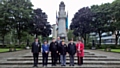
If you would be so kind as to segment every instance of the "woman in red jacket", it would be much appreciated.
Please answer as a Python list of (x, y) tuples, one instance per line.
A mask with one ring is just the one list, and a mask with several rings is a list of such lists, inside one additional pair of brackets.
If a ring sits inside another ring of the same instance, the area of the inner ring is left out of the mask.
[(77, 53), (78, 61), (78, 65), (82, 65), (83, 63), (84, 51), (84, 44), (81, 42), (83, 41), (79, 39), (76, 45)]

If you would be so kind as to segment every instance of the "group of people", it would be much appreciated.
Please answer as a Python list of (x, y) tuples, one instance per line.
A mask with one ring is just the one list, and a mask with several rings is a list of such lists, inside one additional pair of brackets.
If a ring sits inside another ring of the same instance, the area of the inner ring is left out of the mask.
[(76, 43), (75, 44), (72, 38), (69, 43), (68, 42), (68, 46), (65, 42), (65, 41), (60, 39), (60, 37), (58, 37), (56, 41), (55, 38), (53, 38), (51, 43), (49, 44), (48, 45), (47, 41), (44, 41), (43, 45), (41, 47), (41, 44), (38, 40), (38, 38), (35, 39), (35, 42), (32, 43), (32, 48), (31, 50), (33, 54), (34, 63), (34, 67), (37, 67), (38, 63), (38, 60), (39, 54), (42, 50), (42, 60), (43, 66), (47, 66), (48, 62), (48, 55), (51, 54), (51, 56), (52, 66), (56, 66), (57, 62), (61, 64), (61, 66), (66, 66), (66, 54), (69, 54), (70, 60), (70, 66), (74, 66), (74, 57), (77, 52), (78, 65), (82, 65), (83, 64), (84, 50), (84, 44), (83, 44), (81, 39), (78, 39), (78, 42)]

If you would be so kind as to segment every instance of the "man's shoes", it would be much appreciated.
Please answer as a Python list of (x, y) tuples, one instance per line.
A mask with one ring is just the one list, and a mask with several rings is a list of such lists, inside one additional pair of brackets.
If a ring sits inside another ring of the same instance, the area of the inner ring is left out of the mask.
[(34, 66), (32, 67), (38, 68), (38, 66)]
[(52, 64), (52, 66), (56, 66), (56, 64)]

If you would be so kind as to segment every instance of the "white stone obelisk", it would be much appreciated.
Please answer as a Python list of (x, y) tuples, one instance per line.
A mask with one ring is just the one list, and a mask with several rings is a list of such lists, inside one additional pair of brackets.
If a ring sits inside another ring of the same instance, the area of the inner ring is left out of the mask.
[(58, 19), (58, 35), (61, 39), (65, 39), (67, 42), (67, 37), (66, 26), (66, 22), (67, 14), (66, 16), (65, 6), (64, 2), (61, 2), (59, 6)]

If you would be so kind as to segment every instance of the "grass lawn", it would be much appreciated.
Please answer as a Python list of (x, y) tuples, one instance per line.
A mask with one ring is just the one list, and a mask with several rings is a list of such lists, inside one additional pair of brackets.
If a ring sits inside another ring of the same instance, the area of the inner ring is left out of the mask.
[[(0, 48), (0, 52), (8, 52), (9, 50), (9, 48)], [(19, 48), (15, 49), (18, 50), (22, 50)]]
[(115, 52), (119, 52), (120, 54), (120, 49), (113, 49), (110, 51)]
[[(120, 49), (111, 49), (111, 52), (115, 52), (120, 53)], [(104, 49), (99, 49), (102, 50), (104, 51)]]

